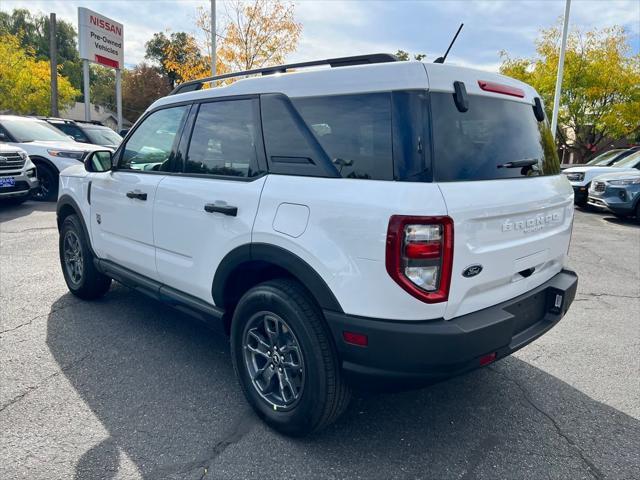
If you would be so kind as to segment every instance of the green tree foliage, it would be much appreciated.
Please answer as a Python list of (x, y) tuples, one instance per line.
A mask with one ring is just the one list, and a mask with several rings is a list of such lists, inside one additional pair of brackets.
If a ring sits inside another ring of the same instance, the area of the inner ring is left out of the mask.
[[(32, 50), (36, 59), (49, 61), (50, 57), (49, 39), (50, 29), (49, 16), (42, 14), (33, 15), (27, 9), (14, 9), (11, 13), (5, 12), (0, 12), (0, 34), (10, 34), (19, 36), (22, 47)], [(71, 23), (57, 18), (56, 29), (57, 56), (60, 74), (68, 78), (74, 87), (79, 89), (81, 85), (82, 74), (81, 63), (77, 49), (76, 40), (77, 32)]]
[(191, 35), (185, 32), (172, 32), (168, 37), (164, 32), (154, 33), (152, 38), (145, 45), (146, 51), (145, 58), (155, 63), (159, 66), (161, 73), (165, 75), (170, 81), (172, 86), (185, 80), (170, 64), (194, 65), (206, 63), (204, 58), (197, 45), (196, 39)]
[[(411, 55), (407, 52), (403, 50), (399, 49), (395, 54), (395, 55), (399, 60), (403, 61), (407, 61), (411, 59)], [(426, 54), (420, 54), (414, 54), (413, 56), (414, 60), (420, 61), (426, 58)]]
[[(19, 35), (0, 33), (0, 111), (5, 110), (20, 114), (50, 115), (51, 90), (50, 85), (51, 76), (49, 62), (37, 58), (34, 49), (21, 47), (22, 40)], [(71, 105), (79, 93), (66, 78), (58, 75), (58, 98), (60, 108), (65, 108)]]
[[(91, 103), (101, 105), (113, 111), (116, 111), (115, 70), (95, 64), (90, 64), (90, 99)], [(122, 70), (124, 75), (126, 70)]]
[[(557, 138), (560, 144), (575, 151), (583, 158), (598, 150), (608, 139), (638, 136), (640, 130), (640, 55), (631, 55), (628, 35), (621, 26), (583, 32), (576, 30), (571, 31), (568, 38), (559, 115)], [(561, 32), (558, 25), (541, 31), (536, 43), (536, 55), (531, 58), (512, 58), (507, 52), (501, 52), (503, 62), (500, 68), (501, 73), (521, 80), (532, 85), (542, 96), (548, 116), (550, 119), (556, 78)]]

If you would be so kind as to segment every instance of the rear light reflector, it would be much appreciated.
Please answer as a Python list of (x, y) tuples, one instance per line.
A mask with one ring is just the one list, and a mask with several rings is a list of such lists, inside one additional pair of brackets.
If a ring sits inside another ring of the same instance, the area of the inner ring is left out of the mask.
[(355, 332), (343, 331), (343, 338), (346, 343), (358, 346), (366, 347), (368, 344), (368, 339), (367, 335)]
[(494, 352), (480, 357), (479, 362), (480, 366), (485, 366), (495, 361), (497, 356), (496, 352)]
[(524, 98), (525, 94), (524, 90), (519, 88), (507, 85), (494, 82), (478, 80), (478, 84), (481, 89), (485, 91), (513, 96), (521, 98)]
[(403, 289), (415, 297), (427, 303), (434, 303), (446, 301), (448, 297), (451, 275), (453, 255), (453, 222), (451, 218), (446, 216), (430, 217), (406, 216), (395, 215), (390, 218), (387, 235), (386, 256), (386, 267), (389, 274)]

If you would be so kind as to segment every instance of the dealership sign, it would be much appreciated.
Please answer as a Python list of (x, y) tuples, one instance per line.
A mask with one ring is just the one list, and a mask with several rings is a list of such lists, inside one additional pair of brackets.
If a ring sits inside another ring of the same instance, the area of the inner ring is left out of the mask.
[(123, 25), (117, 22), (86, 8), (78, 7), (79, 46), (80, 58), (109, 67), (118, 69), (122, 68), (124, 64), (123, 39)]

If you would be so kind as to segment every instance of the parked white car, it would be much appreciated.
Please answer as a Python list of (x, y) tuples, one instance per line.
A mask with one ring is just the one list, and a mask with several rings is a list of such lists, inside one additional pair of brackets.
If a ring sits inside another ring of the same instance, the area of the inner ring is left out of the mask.
[(32, 193), (32, 199), (44, 201), (52, 201), (57, 199), (59, 173), (67, 167), (80, 164), (88, 152), (96, 150), (104, 150), (105, 147), (77, 142), (44, 121), (35, 118), (7, 115), (0, 115), (0, 141), (12, 146), (20, 148), (27, 152), (32, 162), (36, 165), (39, 185)]
[(19, 148), (0, 143), (0, 202), (5, 203), (19, 204), (28, 199), (30, 195), (38, 186), (38, 182), (36, 174), (36, 168), (25, 151)]
[[(326, 426), (345, 410), (353, 383), (375, 388), (390, 383), (413, 386), (437, 381), (492, 363), (537, 339), (560, 321), (574, 299), (578, 276), (566, 268), (574, 209), (572, 189), (562, 174), (540, 98), (530, 86), (504, 76), (454, 66), (397, 61), (393, 55), (372, 55), (273, 67), (221, 88), (200, 89), (207, 79), (182, 84), (172, 94), (153, 103), (115, 153), (94, 151), (83, 163), (63, 171), (57, 212), (60, 235), (60, 262), (69, 290), (82, 299), (103, 297), (114, 279), (211, 323), (230, 335), (233, 364), (248, 402), (268, 424), (287, 434), (302, 435)], [(304, 69), (323, 64), (332, 68)]]
[(635, 151), (625, 158), (617, 162), (610, 166), (585, 166), (568, 168), (562, 172), (570, 182), (574, 191), (575, 197), (575, 203), (584, 207), (587, 203), (591, 182), (598, 176), (610, 173), (619, 173), (625, 171), (637, 171), (640, 167), (640, 152)]

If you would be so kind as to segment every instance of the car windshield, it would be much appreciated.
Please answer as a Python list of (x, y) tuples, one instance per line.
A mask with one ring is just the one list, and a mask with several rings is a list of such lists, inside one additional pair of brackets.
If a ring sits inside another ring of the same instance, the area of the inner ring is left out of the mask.
[(632, 168), (640, 166), (640, 150), (630, 155), (622, 160), (618, 162), (614, 163), (613, 167)]
[(624, 151), (624, 149), (614, 149), (601, 154), (596, 157), (585, 164), (591, 166), (602, 165), (607, 163), (620, 153)]
[(119, 145), (122, 140), (122, 137), (112, 130), (106, 127), (102, 128), (84, 128), (84, 131), (88, 137), (91, 143), (99, 145)]
[(15, 138), (17, 142), (47, 141), (68, 142), (76, 142), (69, 137), (44, 121), (25, 118), (15, 118), (10, 119), (3, 119), (1, 122), (2, 127), (7, 130), (10, 135)]

